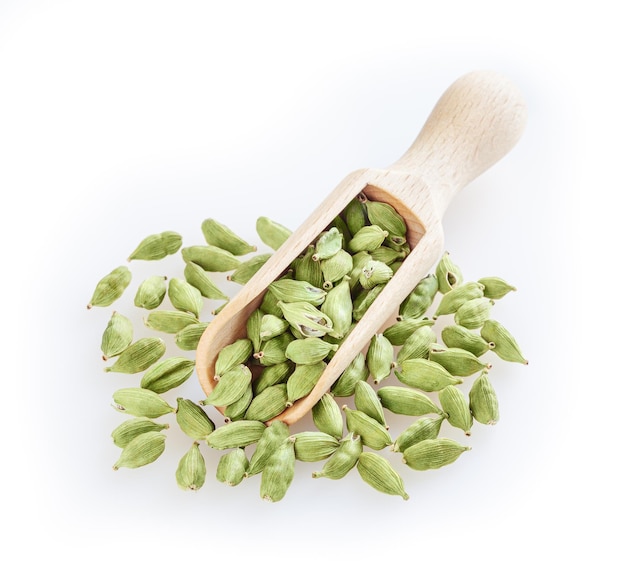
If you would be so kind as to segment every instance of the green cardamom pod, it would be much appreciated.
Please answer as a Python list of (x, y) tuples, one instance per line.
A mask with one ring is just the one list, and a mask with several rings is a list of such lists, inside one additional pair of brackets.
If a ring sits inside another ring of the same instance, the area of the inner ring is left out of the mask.
[(254, 397), (254, 394), (252, 384), (249, 384), (240, 398), (234, 402), (225, 407), (224, 412), (225, 421), (226, 423), (237, 420), (243, 419)]
[(185, 262), (194, 262), (206, 271), (211, 272), (225, 272), (234, 270), (241, 265), (241, 260), (236, 257), (226, 250), (210, 245), (192, 245), (194, 246), (184, 247), (181, 251), (182, 257)]
[(480, 371), (490, 369), (492, 364), (480, 361), (473, 353), (461, 348), (453, 348), (445, 347), (437, 343), (432, 343), (428, 359), (436, 362), (445, 368), (451, 375), (463, 377), (472, 375)]
[(202, 296), (208, 299), (219, 300), (229, 300), (228, 296), (219, 288), (211, 278), (209, 272), (194, 262), (189, 261), (186, 262), (183, 274), (186, 281), (198, 290)]
[(260, 350), (252, 355), (262, 366), (270, 366), (276, 364), (282, 363), (288, 360), (285, 353), (288, 346), (295, 339), (290, 333), (286, 332), (262, 343)]
[(112, 365), (104, 368), (105, 372), (116, 372), (120, 373), (133, 374), (141, 372), (149, 367), (159, 360), (165, 354), (166, 346), (163, 340), (159, 338), (149, 337), (145, 337), (139, 339), (131, 344), (120, 354)]
[(189, 379), (193, 372), (195, 367), (195, 361), (182, 357), (171, 357), (163, 360), (156, 363), (147, 369), (141, 380), (140, 386), (160, 394), (175, 388), (181, 385)]
[(438, 438), (434, 439), (426, 439), (415, 444), (404, 450), (402, 461), (412, 469), (421, 471), (433, 469), (437, 469), (450, 464), (457, 460), (462, 453), (471, 450), (471, 447), (461, 445), (457, 442), (451, 439), (445, 438)]
[(241, 338), (222, 348), (218, 354), (215, 364), (214, 371), (216, 381), (220, 378), (227, 372), (233, 368), (246, 363), (249, 359), (252, 353), (253, 345), (250, 339), (245, 338)]
[(169, 424), (160, 424), (146, 417), (134, 417), (125, 421), (119, 425), (112, 431), (111, 436), (115, 445), (121, 448), (125, 448), (134, 438), (141, 434), (152, 431), (160, 431), (169, 428)]
[(227, 280), (243, 285), (250, 281), (252, 278), (271, 257), (271, 253), (265, 253), (263, 254), (256, 255), (243, 262), (228, 275), (226, 276)]
[(322, 396), (316, 403), (311, 410), (313, 423), (317, 429), (339, 440), (343, 437), (344, 428), (342, 412), (339, 406), (330, 392), (325, 392)]
[(185, 327), (197, 323), (198, 319), (195, 314), (177, 310), (155, 310), (150, 312), (143, 322), (148, 328), (165, 333), (172, 334), (176, 334)]
[(333, 328), (332, 320), (328, 316), (317, 309), (310, 303), (303, 302), (287, 303), (279, 301), (278, 305), (283, 316), (298, 333), (303, 337), (321, 337), (328, 333), (332, 332)]
[(323, 279), (321, 286), (324, 289), (328, 290), (332, 288), (335, 283), (341, 280), (346, 276), (350, 276), (354, 268), (354, 261), (352, 255), (341, 248), (336, 254), (331, 257), (320, 262), (320, 267)]
[(393, 275), (391, 268), (384, 263), (376, 260), (371, 260), (363, 267), (359, 276), (359, 282), (364, 289), (371, 289), (377, 285), (384, 284), (390, 280)]
[(442, 257), (436, 265), (435, 272), (438, 282), (438, 288), (441, 293), (444, 294), (463, 283), (463, 276), (458, 266), (451, 260), (449, 252), (446, 251)]
[(259, 394), (266, 388), (278, 384), (286, 383), (287, 379), (293, 372), (295, 368), (295, 365), (289, 361), (284, 361), (284, 362), (264, 367), (261, 373), (257, 378), (253, 380), (253, 390), (255, 395)]
[(330, 351), (337, 351), (338, 345), (329, 343), (317, 337), (308, 337), (303, 339), (295, 339), (289, 343), (285, 351), (285, 357), (298, 365), (312, 365), (324, 360)]
[(176, 411), (176, 409), (168, 404), (160, 395), (150, 390), (142, 388), (124, 388), (116, 391), (113, 395), (114, 406), (118, 411), (139, 417), (147, 417), (153, 419)]
[(266, 314), (261, 318), (260, 331), (260, 337), (262, 341), (266, 341), (283, 333), (289, 328), (289, 323), (283, 318), (270, 314)]
[(326, 367), (326, 362), (320, 361), (314, 364), (304, 365), (297, 365), (294, 371), (289, 377), (286, 384), (287, 388), (287, 401), (286, 406), (291, 407), (295, 401), (309, 394), (314, 388)]
[(389, 204), (382, 202), (367, 200), (364, 203), (367, 216), (371, 224), (376, 225), (389, 232), (391, 236), (402, 238), (406, 237), (407, 227), (405, 221), (399, 213)]
[(332, 436), (320, 431), (303, 431), (293, 435), (296, 459), (305, 462), (316, 462), (327, 458), (333, 454), (339, 446), (339, 440)]
[(227, 406), (237, 401), (246, 391), (247, 387), (251, 384), (252, 376), (251, 369), (242, 363), (224, 372), (219, 378), (216, 385), (203, 402), (203, 405)]
[(261, 474), (260, 495), (262, 499), (271, 502), (277, 502), (284, 498), (293, 480), (295, 473), (295, 447), (293, 437), (288, 437), (278, 446), (276, 450), (268, 460)]
[(249, 462), (243, 448), (237, 448), (227, 453), (224, 453), (219, 459), (216, 470), (216, 479), (221, 482), (229, 486), (235, 486), (241, 483), (246, 475), (249, 466)]
[(137, 468), (152, 463), (164, 452), (166, 436), (159, 431), (149, 431), (139, 435), (130, 441), (123, 449), (117, 461), (113, 466), (114, 471), (122, 467), (131, 468)]
[(527, 365), (528, 361), (523, 355), (517, 342), (510, 332), (500, 323), (491, 319), (486, 319), (480, 331), (481, 337), (490, 343), (493, 343), (493, 350), (498, 356), (504, 360), (513, 362), (517, 362)]
[(391, 465), (387, 459), (375, 453), (369, 452), (362, 452), (359, 456), (357, 464), (357, 469), (361, 477), (364, 481), (375, 489), (382, 493), (401, 496), (404, 500), (408, 500), (409, 496), (404, 489), (404, 484), (401, 477)]
[(353, 395), (358, 381), (367, 380), (369, 376), (369, 372), (366, 363), (366, 358), (364, 354), (359, 352), (339, 377), (332, 385), (330, 390), (334, 397), (348, 397)]
[(438, 436), (444, 417), (441, 415), (433, 417), (422, 417), (414, 422), (397, 437), (390, 449), (394, 452), (403, 452), (410, 446), (427, 439), (434, 439)]
[(462, 379), (456, 376), (451, 375), (441, 364), (431, 360), (418, 358), (419, 359), (409, 359), (398, 365), (395, 373), (399, 381), (409, 387), (419, 389), (426, 392), (436, 392), (449, 385), (457, 385), (463, 383)]
[(154, 309), (161, 305), (166, 294), (166, 276), (153, 275), (147, 278), (139, 285), (134, 298), (134, 305), (137, 307), (149, 310)]
[(315, 252), (312, 257), (312, 260), (317, 261), (328, 259), (334, 256), (338, 251), (342, 249), (343, 239), (342, 233), (336, 227), (332, 227), (327, 231), (325, 231), (320, 234), (315, 244)]
[(373, 251), (382, 245), (389, 233), (388, 231), (382, 229), (376, 225), (366, 225), (354, 234), (348, 245), (348, 250), (353, 253), (356, 253), (362, 251)]
[(128, 261), (137, 260), (159, 260), (169, 255), (175, 254), (182, 246), (182, 237), (177, 233), (173, 231), (163, 231), (165, 232), (150, 235), (143, 239), (128, 258)]
[(350, 409), (345, 405), (341, 407), (345, 414), (347, 430), (360, 435), (364, 445), (375, 450), (380, 450), (392, 444), (391, 436), (385, 426), (366, 414), (356, 409)]
[(382, 404), (374, 388), (365, 381), (360, 381), (356, 383), (354, 395), (354, 401), (356, 409), (371, 417), (377, 421), (387, 429), (390, 429), (386, 422)]
[(385, 264), (391, 268), (391, 265), (397, 261), (402, 262), (406, 257), (407, 253), (405, 251), (401, 251), (395, 250), (385, 245), (381, 245), (378, 249), (371, 251), (371, 256), (373, 260), (381, 262)]
[(90, 300), (87, 306), (87, 310), (95, 306), (100, 307), (105, 307), (110, 305), (118, 299), (123, 293), (130, 283), (132, 276), (130, 270), (125, 266), (121, 266), (116, 268), (102, 278), (97, 284)]
[(383, 407), (396, 414), (414, 416), (420, 416), (430, 414), (434, 414), (443, 415), (443, 412), (430, 398), (420, 391), (400, 386), (390, 386), (381, 387), (377, 392)]
[(333, 220), (329, 226), (338, 229), (342, 236), (342, 248), (343, 250), (347, 249), (347, 245), (352, 236), (348, 227), (342, 216), (338, 214)]
[(126, 316), (114, 311), (102, 335), (101, 344), (102, 357), (105, 361), (121, 354), (132, 343), (133, 335), (133, 329), (132, 322)]
[(309, 245), (303, 255), (296, 258), (292, 263), (294, 274), (294, 279), (297, 280), (306, 282), (315, 287), (322, 288), (324, 283), (324, 278), (322, 266), (325, 261), (314, 261), (312, 258), (315, 253), (315, 245)]
[(453, 324), (444, 327), (441, 331), (441, 338), (445, 345), (451, 348), (461, 348), (473, 353), (476, 357), (480, 357), (486, 352), (494, 347), (493, 343), (489, 343), (478, 334), (471, 330), (459, 325)]
[(206, 463), (200, 451), (198, 442), (194, 442), (190, 448), (183, 456), (180, 460), (175, 474), (176, 480), (179, 487), (184, 490), (197, 491), (204, 485), (206, 477)]
[(341, 339), (347, 335), (352, 325), (352, 319), (353, 307), (348, 277), (329, 290), (324, 302), (319, 310), (332, 320), (332, 331), (327, 335)]
[(233, 421), (217, 428), (205, 438), (206, 443), (214, 449), (223, 450), (241, 447), (241, 448), (257, 442), (262, 435), (266, 427), (263, 422), (255, 420), (244, 420)]
[(393, 347), (387, 338), (381, 333), (374, 335), (371, 340), (366, 355), (366, 361), (369, 372), (373, 379), (374, 384), (378, 384), (390, 375), (391, 371), (395, 366), (394, 356), (395, 354)]
[(291, 234), (290, 230), (284, 226), (274, 221), (267, 217), (259, 217), (256, 222), (256, 230), (263, 243), (275, 251), (288, 239)]
[(350, 433), (341, 440), (337, 449), (333, 452), (324, 465), (321, 470), (312, 474), (312, 478), (319, 478), (323, 477), (335, 480), (339, 479), (345, 476), (350, 470), (356, 466), (359, 456), (363, 451), (363, 447), (361, 437), (354, 433)]
[(484, 296), (495, 300), (500, 299), (512, 291), (516, 291), (516, 288), (501, 278), (495, 277), (485, 277), (478, 280), (478, 282), (484, 286)]
[(225, 225), (211, 218), (207, 218), (201, 224), (201, 230), (207, 244), (221, 248), (236, 256), (248, 254), (257, 251), (256, 246), (249, 244)]
[(431, 345), (436, 342), (437, 337), (431, 326), (426, 324), (417, 328), (406, 340), (399, 350), (396, 358), (396, 362), (401, 365), (406, 361), (410, 359), (427, 358), (429, 355)]
[(439, 401), (443, 410), (447, 416), (447, 420), (449, 424), (464, 431), (466, 436), (470, 436), (473, 422), (473, 417), (470, 409), (469, 402), (461, 390), (454, 386), (448, 386), (439, 391)]
[(401, 303), (399, 307), (399, 313), (398, 320), (421, 318), (431, 306), (439, 289), (439, 282), (437, 276), (433, 274), (430, 274), (420, 280), (416, 286), (412, 291)]
[(215, 425), (201, 406), (188, 399), (179, 398), (177, 398), (176, 420), (179, 427), (186, 435), (195, 440), (206, 440), (206, 437), (215, 430)]
[(266, 422), (277, 416), (285, 410), (287, 403), (287, 384), (276, 384), (265, 388), (262, 392), (253, 397), (248, 408), (245, 413), (244, 418), (248, 420), (253, 420)]
[(462, 304), (456, 312), (454, 316), (455, 323), (470, 329), (477, 329), (481, 328), (490, 315), (492, 307), (494, 304), (493, 300), (485, 297), (470, 300)]
[(358, 293), (353, 302), (354, 309), (353, 312), (353, 319), (356, 321), (360, 321), (366, 312), (380, 294), (384, 288), (386, 284), (380, 284), (369, 290), (365, 289)]
[(383, 335), (390, 341), (393, 346), (403, 346), (409, 337), (415, 333), (418, 328), (426, 326), (431, 327), (434, 325), (434, 320), (427, 318), (418, 319), (416, 318), (407, 318), (392, 324), (383, 331)]
[(469, 392), (469, 403), (471, 412), (475, 420), (482, 424), (489, 425), (495, 425), (499, 419), (499, 406), (496, 394), (492, 384), (486, 373), (482, 373), (473, 383)]
[(259, 440), (251, 457), (247, 472), (247, 476), (251, 476), (262, 472), (268, 460), (277, 449), (279, 445), (283, 443), (289, 436), (289, 426), (282, 421), (275, 420), (267, 426)]
[(285, 303), (304, 302), (318, 306), (322, 304), (326, 296), (326, 291), (320, 288), (315, 287), (305, 281), (285, 279), (281, 279), (273, 282), (269, 285), (268, 290), (273, 293), (279, 301)]
[(259, 352), (262, 342), (260, 333), (261, 331), (261, 322), (264, 315), (264, 312), (259, 309), (255, 309), (248, 318), (246, 322), (246, 336), (251, 341), (253, 354)]
[(453, 288), (448, 292), (444, 294), (434, 314), (435, 318), (441, 315), (452, 314), (458, 311), (459, 307), (470, 300), (484, 297), (484, 286), (477, 282), (466, 282)]
[(209, 323), (210, 322), (198, 322), (186, 326), (179, 330), (175, 335), (175, 343), (181, 350), (190, 351), (195, 351), (198, 345), (200, 339)]
[(352, 236), (358, 232), (362, 228), (366, 225), (365, 205), (357, 198), (353, 198), (347, 205), (343, 212), (346, 224)]

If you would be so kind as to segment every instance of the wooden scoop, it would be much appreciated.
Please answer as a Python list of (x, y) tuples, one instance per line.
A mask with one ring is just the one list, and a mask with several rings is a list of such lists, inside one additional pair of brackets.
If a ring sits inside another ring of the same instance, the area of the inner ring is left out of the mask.
[(397, 310), (400, 304), (443, 255), (444, 246), (442, 217), (453, 195), (508, 153), (520, 138), (526, 122), (526, 107), (520, 91), (506, 78), (495, 72), (475, 71), (460, 77), (442, 95), (413, 144), (401, 158), (386, 169), (362, 169), (349, 174), (211, 322), (200, 339), (197, 349), (196, 368), (202, 389), (208, 395), (215, 385), (214, 366), (218, 354), (223, 347), (246, 335), (246, 320), (260, 304), (269, 284), (281, 275), (290, 265), (344, 209), (362, 191), (369, 199), (390, 204), (403, 216), (408, 228), (406, 237), (411, 250), (397, 271), (332, 357), (314, 389), (277, 417), (290, 425), (302, 418), (331, 386), (359, 352), (368, 345), (372, 337)]

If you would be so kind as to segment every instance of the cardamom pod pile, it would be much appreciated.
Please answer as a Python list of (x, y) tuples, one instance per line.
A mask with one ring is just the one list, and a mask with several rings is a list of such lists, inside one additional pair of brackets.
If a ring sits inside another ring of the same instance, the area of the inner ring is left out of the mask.
[[(311, 392), (327, 363), (409, 254), (404, 219), (388, 204), (370, 200), (360, 193), (276, 281), (270, 284), (262, 302), (247, 320), (247, 335), (222, 349), (217, 356), (214, 390), (198, 402), (180, 396), (172, 406), (162, 395), (186, 383), (195, 371), (195, 360), (169, 354), (162, 334), (171, 335), (180, 351), (194, 351), (210, 320), (201, 318), (206, 299), (224, 302), (212, 314), (216, 315), (230, 296), (213, 280), (211, 273), (227, 273), (228, 282), (245, 285), (272, 255), (261, 252), (216, 219), (207, 219), (200, 225), (206, 244), (183, 247), (182, 236), (170, 230), (148, 236), (128, 255), (128, 261), (155, 261), (180, 252), (184, 265), (182, 277), (148, 276), (135, 289), (134, 306), (148, 311), (144, 323), (155, 335), (136, 339), (130, 317), (114, 310), (102, 334), (101, 349), (106, 371), (141, 376), (138, 382), (113, 392), (114, 408), (127, 417), (110, 434), (121, 453), (112, 468), (137, 468), (156, 461), (166, 449), (168, 428), (175, 424), (191, 441), (175, 472), (177, 485), (188, 491), (202, 488), (208, 472), (202, 448), (224, 451), (213, 471), (217, 480), (232, 487), (260, 473), (260, 497), (273, 502), (283, 499), (293, 481), (297, 461), (319, 463), (311, 477), (338, 480), (355, 468), (365, 483), (383, 493), (409, 499), (401, 475), (391, 462), (396, 455), (400, 463), (413, 470), (437, 469), (454, 462), (471, 447), (440, 435), (447, 425), (461, 430), (469, 438), (473, 424), (494, 425), (499, 419), (498, 402), (491, 377), (489, 357), (528, 364), (511, 332), (491, 316), (494, 304), (516, 288), (501, 278), (493, 276), (466, 282), (458, 265), (445, 252), (432, 273), (417, 281), (414, 289), (399, 307), (395, 322), (377, 333), (312, 409), (313, 429), (294, 433), (276, 416)], [(87, 307), (110, 307), (131, 286), (132, 272), (126, 265), (113, 269), (97, 283)], [(266, 246), (276, 251), (288, 238), (291, 230), (266, 217), (258, 218), (255, 231)], [(387, 412), (408, 417), (405, 430), (392, 437), (386, 420)], [(469, 378), (473, 379), (466, 395), (459, 386)]]

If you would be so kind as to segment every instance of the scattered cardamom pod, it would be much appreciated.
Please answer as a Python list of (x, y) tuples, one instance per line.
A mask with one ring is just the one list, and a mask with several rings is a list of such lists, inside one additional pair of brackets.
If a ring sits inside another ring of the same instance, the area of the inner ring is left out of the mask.
[(194, 262), (187, 261), (183, 272), (185, 280), (199, 291), (202, 296), (208, 299), (219, 300), (229, 300), (228, 296), (215, 284), (206, 270)]
[(491, 382), (486, 373), (482, 373), (479, 377), (474, 380), (469, 392), (469, 404), (471, 412), (475, 420), (482, 424), (489, 425), (495, 425), (499, 419), (499, 406), (496, 394)]
[(400, 382), (412, 388), (416, 388), (426, 392), (435, 392), (440, 390), (449, 385), (455, 385), (463, 383), (462, 379), (456, 376), (451, 375), (442, 365), (434, 361), (419, 358), (405, 360), (395, 371), (396, 376)]
[(451, 375), (463, 377), (472, 375), (480, 371), (490, 369), (492, 365), (489, 363), (481, 361), (472, 353), (462, 348), (445, 347), (437, 343), (432, 343), (430, 349), (428, 359), (432, 361), (436, 362), (446, 369)]
[(205, 440), (208, 435), (214, 431), (215, 425), (208, 415), (201, 406), (188, 399), (181, 398), (177, 398), (176, 420), (179, 427), (186, 435), (195, 440)]
[(265, 424), (260, 421), (243, 419), (243, 420), (234, 421), (217, 428), (205, 438), (206, 443), (214, 449), (223, 450), (241, 447), (242, 448), (258, 441), (266, 428)]
[(175, 333), (175, 343), (181, 350), (190, 351), (195, 351), (202, 335), (209, 324), (209, 322), (198, 322), (193, 324), (187, 325)]
[(184, 262), (194, 262), (208, 272), (226, 272), (234, 270), (241, 265), (241, 260), (236, 257), (226, 250), (210, 245), (195, 245), (182, 248), (181, 252)]
[(121, 297), (121, 296), (130, 283), (132, 276), (130, 270), (125, 266), (121, 266), (116, 268), (102, 278), (97, 284), (90, 300), (87, 306), (87, 310), (95, 306), (100, 307), (105, 307), (110, 305)]
[(139, 286), (134, 297), (134, 306), (148, 310), (152, 310), (161, 305), (166, 294), (167, 289), (166, 282), (167, 277), (158, 275), (148, 276)]
[(369, 372), (366, 363), (366, 358), (364, 354), (359, 352), (331, 387), (330, 391), (334, 397), (348, 397), (354, 394), (355, 388), (358, 381), (367, 380), (369, 376)]
[(390, 429), (386, 422), (382, 404), (376, 392), (372, 386), (365, 381), (360, 381), (356, 383), (354, 394), (354, 401), (356, 409), (371, 417), (377, 421), (387, 429)]
[(190, 448), (183, 456), (180, 460), (175, 474), (176, 480), (179, 487), (184, 490), (198, 491), (204, 485), (206, 477), (206, 463), (200, 451), (198, 442), (194, 442)]
[(409, 495), (405, 492), (403, 480), (391, 465), (388, 460), (375, 453), (369, 452), (362, 452), (358, 458), (357, 465), (357, 470), (364, 481), (375, 489), (383, 493), (391, 495), (399, 495), (405, 500), (409, 500)]
[(415, 416), (420, 416), (430, 414), (436, 414), (443, 415), (443, 411), (427, 396), (423, 393), (417, 390), (400, 386), (390, 386), (381, 387), (377, 392), (383, 407), (396, 414)]
[(386, 427), (371, 417), (360, 411), (351, 409), (345, 405), (341, 407), (345, 414), (347, 430), (360, 435), (364, 445), (375, 450), (380, 450), (392, 444), (393, 442), (389, 433)]
[(284, 439), (267, 461), (261, 473), (260, 495), (263, 500), (273, 502), (277, 502), (283, 499), (294, 478), (296, 457), (295, 456), (295, 440), (292, 436)]
[(473, 417), (470, 408), (469, 402), (461, 390), (454, 386), (448, 386), (439, 391), (438, 395), (441, 406), (443, 410), (446, 414), (446, 418), (449, 424), (464, 431), (466, 436), (470, 436), (473, 422)]
[(140, 386), (160, 394), (175, 388), (181, 385), (189, 379), (195, 368), (195, 361), (182, 357), (171, 357), (159, 361), (147, 369), (141, 380)]
[(446, 251), (437, 264), (435, 270), (435, 274), (438, 281), (438, 288), (441, 293), (444, 294), (463, 283), (463, 276), (458, 266), (451, 260), (449, 252)]
[(451, 439), (445, 438), (437, 438), (435, 439), (425, 439), (405, 449), (403, 453), (402, 461), (415, 470), (423, 470), (437, 469), (450, 464), (457, 460), (462, 453), (472, 449), (470, 447), (461, 445), (457, 442)]
[(486, 352), (495, 346), (488, 342), (475, 332), (460, 325), (453, 324), (443, 327), (441, 331), (441, 337), (446, 346), (453, 348), (461, 348), (473, 353), (476, 357), (480, 357)]
[(145, 337), (137, 340), (127, 347), (116, 359), (114, 363), (110, 366), (105, 367), (105, 372), (116, 372), (120, 373), (133, 374), (141, 372), (151, 366), (161, 358), (165, 354), (166, 346), (162, 339), (153, 337)]
[(241, 483), (246, 475), (249, 466), (249, 462), (243, 448), (237, 448), (229, 452), (223, 454), (219, 459), (216, 470), (216, 479), (221, 482), (229, 486), (235, 486)]
[(186, 326), (198, 323), (198, 319), (195, 314), (188, 312), (176, 310), (155, 310), (150, 312), (143, 322), (148, 328), (168, 334), (175, 334), (182, 330)]
[(263, 432), (250, 459), (249, 466), (246, 473), (249, 476), (260, 473), (264, 468), (268, 460), (277, 449), (278, 446), (284, 442), (289, 435), (289, 426), (282, 421), (276, 420), (271, 422)]
[(316, 462), (327, 458), (333, 454), (339, 446), (339, 440), (329, 434), (319, 431), (302, 431), (293, 435), (296, 459), (305, 462)]
[(212, 218), (207, 218), (201, 224), (201, 229), (207, 244), (221, 248), (236, 256), (248, 254), (257, 251), (256, 246), (249, 244), (225, 225)]
[(381, 333), (376, 333), (371, 340), (366, 355), (366, 362), (369, 373), (372, 376), (374, 384), (378, 384), (389, 376), (396, 364), (394, 360), (394, 351), (393, 347), (387, 338)]
[(267, 217), (258, 217), (256, 224), (256, 230), (263, 243), (274, 250), (276, 250), (288, 239), (291, 234), (290, 230), (284, 226), (274, 221)]
[(512, 291), (516, 291), (516, 288), (501, 278), (495, 277), (485, 277), (478, 280), (478, 282), (484, 286), (484, 296), (495, 300), (500, 299), (510, 292)]
[(253, 277), (269, 259), (272, 255), (268, 253), (257, 255), (243, 262), (230, 273), (226, 278), (230, 281), (243, 285), (250, 281)]
[(139, 417), (147, 417), (153, 419), (176, 411), (176, 409), (168, 404), (160, 395), (150, 390), (143, 388), (122, 388), (113, 393), (114, 406), (118, 411)]
[(311, 410), (313, 423), (317, 429), (339, 440), (343, 437), (344, 427), (342, 413), (341, 409), (331, 394), (327, 391), (316, 403)]
[(323, 477), (335, 480), (342, 478), (356, 465), (360, 455), (363, 451), (363, 447), (361, 437), (354, 433), (348, 433), (339, 443), (339, 445), (330, 456), (320, 471), (312, 473), (312, 478), (319, 478)]
[(130, 441), (123, 449), (117, 461), (113, 466), (114, 471), (122, 467), (131, 468), (137, 468), (152, 463), (164, 453), (166, 436), (158, 431), (148, 431), (137, 436)]
[(492, 350), (501, 358), (506, 361), (517, 362), (527, 365), (528, 361), (523, 355), (517, 342), (510, 332), (499, 322), (492, 319), (486, 319), (480, 331), (481, 337), (487, 341), (494, 344)]
[(433, 316), (437, 317), (443, 315), (455, 313), (461, 305), (470, 300), (484, 297), (484, 286), (477, 282), (466, 282), (455, 287), (448, 292), (444, 294)]
[(432, 417), (423, 417), (417, 420), (407, 427), (396, 439), (390, 449), (395, 452), (403, 452), (410, 446), (427, 439), (434, 439), (438, 437), (442, 423), (444, 419), (443, 415), (439, 415)]
[(106, 361), (121, 354), (132, 343), (133, 335), (133, 329), (132, 322), (126, 316), (114, 311), (103, 333), (101, 341), (101, 350), (103, 354), (102, 358)]
[(457, 310), (454, 316), (455, 323), (469, 329), (478, 329), (482, 327), (485, 321), (489, 318), (494, 301), (488, 298), (484, 297), (470, 300), (462, 304)]
[(166, 231), (159, 233), (150, 235), (143, 239), (135, 249), (128, 257), (128, 261), (137, 260), (145, 260), (149, 261), (162, 259), (169, 255), (175, 254), (182, 245), (182, 237), (177, 233), (173, 231)]
[(161, 431), (169, 428), (169, 424), (160, 424), (146, 417), (133, 417), (126, 420), (119, 425), (112, 431), (111, 436), (115, 445), (121, 448), (125, 448), (130, 442), (133, 439), (139, 435), (151, 431)]

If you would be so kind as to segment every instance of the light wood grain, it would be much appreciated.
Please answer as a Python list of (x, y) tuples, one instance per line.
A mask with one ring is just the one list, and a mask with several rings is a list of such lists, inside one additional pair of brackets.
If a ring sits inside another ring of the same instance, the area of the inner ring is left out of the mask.
[(412, 250), (396, 273), (334, 355), (312, 392), (277, 417), (291, 425), (305, 415), (334, 382), (357, 354), (367, 346), (371, 338), (384, 325), (421, 278), (429, 272), (443, 252), (444, 236), (441, 220), (449, 203), (457, 192), (507, 154), (521, 137), (526, 121), (526, 107), (519, 89), (506, 77), (492, 71), (475, 71), (462, 76), (447, 89), (438, 101), (416, 139), (403, 156), (385, 170), (362, 169), (349, 174), (329, 195), (207, 327), (197, 347), (196, 369), (203, 391), (208, 395), (214, 386), (214, 364), (220, 349), (247, 334), (245, 324), (251, 312), (258, 307), (269, 284), (284, 272), (294, 260), (361, 191), (370, 199), (390, 203), (404, 218), (408, 227), (407, 239)]

